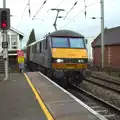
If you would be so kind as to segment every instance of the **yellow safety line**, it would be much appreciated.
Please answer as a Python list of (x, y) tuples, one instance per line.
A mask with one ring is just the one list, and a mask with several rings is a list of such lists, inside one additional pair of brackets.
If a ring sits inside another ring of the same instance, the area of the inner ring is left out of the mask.
[(54, 120), (54, 119), (47, 108), (46, 107), (44, 103), (39, 95), (37, 91), (28, 77), (25, 73), (23, 73), (26, 78), (26, 79), (30, 86), (35, 95), (37, 100), (38, 100), (38, 102), (45, 114), (48, 120)]

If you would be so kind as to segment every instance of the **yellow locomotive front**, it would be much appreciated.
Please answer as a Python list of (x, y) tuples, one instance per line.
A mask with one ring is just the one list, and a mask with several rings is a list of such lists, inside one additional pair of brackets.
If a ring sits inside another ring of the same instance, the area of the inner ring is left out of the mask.
[[(82, 37), (77, 34), (77, 37), (75, 34), (74, 36), (70, 34), (68, 36), (68, 34), (65, 36), (52, 36), (51, 39), (51, 44), (52, 48), (51, 49), (52, 57), (52, 61), (51, 66), (54, 72), (54, 76), (57, 78), (66, 78), (67, 81), (77, 84), (81, 83), (86, 75), (89, 75), (89, 72), (85, 69), (87, 69), (88, 59), (87, 51), (84, 39), (84, 37)], [(66, 82), (65, 79), (64, 81)]]

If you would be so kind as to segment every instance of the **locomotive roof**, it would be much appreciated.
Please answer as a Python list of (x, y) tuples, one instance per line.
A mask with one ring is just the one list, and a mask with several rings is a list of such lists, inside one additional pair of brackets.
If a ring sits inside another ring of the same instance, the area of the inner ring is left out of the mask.
[[(46, 36), (46, 37), (49, 36), (55, 36), (58, 37), (56, 36), (61, 37), (84, 37), (84, 36), (76, 32), (69, 30), (59, 30), (55, 31), (47, 35)], [(42, 38), (38, 41), (36, 41), (32, 43), (25, 47), (31, 46), (45, 39), (45, 37), (43, 38)]]
[(69, 30), (58, 30), (56, 31), (55, 31), (49, 34), (51, 36), (66, 37), (64, 36), (69, 37), (84, 37), (84, 36), (76, 32)]

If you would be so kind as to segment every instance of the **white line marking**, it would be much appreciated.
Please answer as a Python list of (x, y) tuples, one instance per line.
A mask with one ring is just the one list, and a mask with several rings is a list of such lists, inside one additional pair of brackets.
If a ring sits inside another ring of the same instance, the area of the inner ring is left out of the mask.
[(84, 107), (97, 117), (101, 120), (107, 120), (107, 119), (92, 109), (84, 103), (77, 98), (66, 90), (64, 89), (60, 86), (54, 82), (46, 76), (40, 72), (37, 72), (44, 77), (49, 81), (52, 83), (64, 92), (76, 101), (81, 105)]

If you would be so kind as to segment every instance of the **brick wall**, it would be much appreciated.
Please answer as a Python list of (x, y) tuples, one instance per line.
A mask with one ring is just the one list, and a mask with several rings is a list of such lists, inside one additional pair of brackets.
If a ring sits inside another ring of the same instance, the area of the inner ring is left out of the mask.
[[(104, 51), (104, 56), (105, 60), (104, 58), (104, 63), (105, 67), (113, 67), (120, 68), (120, 46), (105, 46)], [(101, 63), (101, 48), (100, 47), (97, 47), (93, 48), (93, 64), (96, 65), (100, 65)]]

